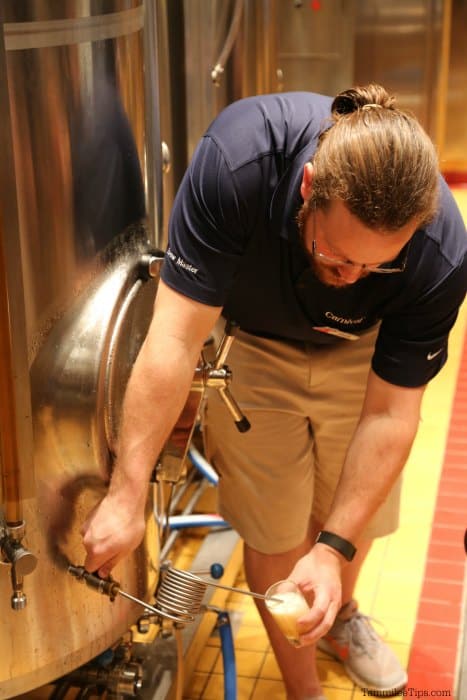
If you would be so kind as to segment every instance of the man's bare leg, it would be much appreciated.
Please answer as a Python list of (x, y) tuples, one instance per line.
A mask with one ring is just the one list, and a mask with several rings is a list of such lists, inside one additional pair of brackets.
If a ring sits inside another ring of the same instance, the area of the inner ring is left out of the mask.
[[(256, 603), (273, 648), (276, 659), (281, 671), (287, 694), (287, 700), (304, 700), (323, 694), (317, 673), (315, 655), (315, 646), (296, 648), (290, 644), (279, 629), (262, 601), (256, 601)], [(244, 550), (244, 562), (246, 577), (251, 590), (264, 593), (269, 586), (276, 581), (287, 578), (295, 563), (299, 558), (310, 550), (310, 542), (304, 542), (301, 546), (285, 553), (269, 555), (258, 552), (245, 545)]]
[[(287, 694), (287, 700), (303, 700), (322, 694), (322, 691), (316, 667), (316, 646), (311, 646), (297, 649), (288, 642), (261, 601), (255, 601), (267, 632), (278, 664), (281, 671)], [(244, 562), (246, 577), (251, 590), (263, 593), (272, 583), (287, 577), (298, 559), (309, 551), (320, 528), (314, 524), (310, 530), (310, 537), (298, 547), (280, 554), (263, 554), (244, 544)], [(343, 605), (351, 600), (360, 569), (371, 546), (371, 541), (359, 542), (357, 554), (352, 562), (344, 566), (342, 576), (342, 599)]]

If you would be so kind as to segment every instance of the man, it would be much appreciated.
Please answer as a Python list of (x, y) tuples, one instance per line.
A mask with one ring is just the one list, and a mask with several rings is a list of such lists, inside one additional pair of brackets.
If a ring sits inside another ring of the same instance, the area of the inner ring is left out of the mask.
[(404, 686), (407, 676), (391, 650), (378, 638), (352, 599), (356, 578), (373, 539), (396, 529), (399, 477), (417, 430), (424, 386), (442, 367), (447, 357), (447, 339), (466, 291), (466, 228), (439, 173), (434, 148), (416, 120), (397, 109), (392, 98), (379, 85), (345, 91), (333, 99), (309, 93), (258, 96), (232, 104), (213, 123), (199, 145), (177, 195), (171, 219), (169, 244), (150, 329), (135, 366), (125, 399), (118, 455), (108, 494), (83, 529), (88, 554), (85, 566), (104, 575), (142, 539), (148, 478), (157, 457), (182, 408), (202, 346), (221, 313), (242, 327), (228, 359), (234, 373), (235, 396), (253, 425), (248, 433), (240, 434), (216, 396), (209, 397), (205, 426), (207, 454), (220, 472), (220, 511), (245, 539), (245, 567), (250, 589), (261, 592), (277, 579), (293, 578), (309, 598), (310, 612), (300, 620), (301, 649), (291, 647), (263, 607), (259, 607), (283, 676), (288, 700), (315, 700), (323, 697), (315, 665), (316, 642), (343, 660), (348, 674), (360, 685), (390, 692)]

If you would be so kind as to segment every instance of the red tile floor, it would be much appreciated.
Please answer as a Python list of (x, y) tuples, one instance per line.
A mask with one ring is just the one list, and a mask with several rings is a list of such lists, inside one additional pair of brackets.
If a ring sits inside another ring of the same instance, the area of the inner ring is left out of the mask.
[(467, 343), (464, 338), (456, 387), (452, 401), (451, 418), (446, 441), (443, 465), (440, 477), (430, 539), (426, 559), (426, 563), (409, 663), (409, 676), (411, 685), (433, 690), (454, 687), (457, 657), (459, 646), (459, 635), (462, 625), (463, 589), (465, 570), (465, 557), (461, 546), (467, 524)]

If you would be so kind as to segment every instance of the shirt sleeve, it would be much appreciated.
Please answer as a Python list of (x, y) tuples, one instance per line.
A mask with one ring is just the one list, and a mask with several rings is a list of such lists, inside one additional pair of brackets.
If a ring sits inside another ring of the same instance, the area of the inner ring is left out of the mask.
[(161, 276), (166, 284), (177, 291), (197, 301), (215, 306), (223, 306), (247, 243), (250, 224), (247, 220), (247, 211), (251, 217), (251, 209), (239, 196), (237, 182), (220, 149), (211, 137), (205, 136), (199, 144), (177, 193), (172, 210), (169, 225), (169, 241), (162, 269)]
[(467, 275), (467, 260), (464, 256), (462, 263), (446, 278), (432, 290), (406, 306), (403, 311), (386, 317), (382, 323), (376, 345), (372, 365), (375, 372), (383, 379), (393, 384), (408, 387), (422, 386), (432, 379), (441, 369), (447, 360), (448, 352), (448, 337), (457, 317), (460, 306), (465, 296)]

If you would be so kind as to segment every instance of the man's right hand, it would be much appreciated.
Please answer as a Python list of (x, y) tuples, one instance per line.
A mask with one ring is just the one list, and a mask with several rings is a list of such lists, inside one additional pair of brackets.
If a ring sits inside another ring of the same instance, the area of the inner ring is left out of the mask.
[(97, 572), (103, 578), (107, 578), (111, 571), (117, 563), (127, 556), (139, 545), (143, 538), (145, 530), (144, 504), (140, 507), (135, 507), (135, 504), (121, 503), (115, 498), (108, 494), (91, 512), (81, 528), (83, 543), (87, 552), (84, 567), (90, 572)]

